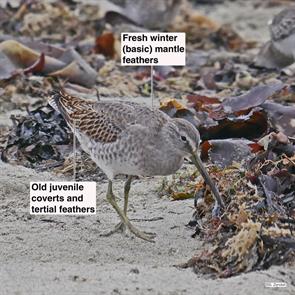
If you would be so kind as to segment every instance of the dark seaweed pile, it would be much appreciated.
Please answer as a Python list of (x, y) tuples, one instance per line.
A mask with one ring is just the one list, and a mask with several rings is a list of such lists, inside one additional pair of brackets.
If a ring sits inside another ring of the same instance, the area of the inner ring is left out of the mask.
[(49, 106), (44, 106), (32, 111), (29, 111), (27, 116), (13, 116), (12, 119), (14, 124), (7, 140), (6, 146), (2, 152), (1, 157), (2, 161), (23, 165), (30, 168), (41, 169), (48, 169), (62, 164), (65, 156), (65, 147), (69, 146), (72, 142), (72, 136), (67, 125), (62, 116)]

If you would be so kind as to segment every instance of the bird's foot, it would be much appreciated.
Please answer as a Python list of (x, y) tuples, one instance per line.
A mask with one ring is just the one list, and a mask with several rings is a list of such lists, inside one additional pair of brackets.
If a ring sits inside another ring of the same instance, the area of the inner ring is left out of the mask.
[(112, 235), (116, 233), (124, 233), (126, 230), (126, 225), (122, 222), (121, 222), (117, 224), (113, 230), (112, 228), (112, 230), (105, 233), (101, 233), (100, 236), (107, 237)]
[(149, 242), (153, 242), (154, 244), (156, 235), (155, 233), (148, 232), (144, 232), (139, 230), (135, 227), (129, 222), (127, 225), (128, 229), (137, 237)]
[(126, 228), (128, 228), (130, 231), (132, 233), (137, 237), (150, 242), (155, 242), (154, 239), (156, 237), (156, 233), (146, 232), (141, 231), (134, 226), (129, 222), (126, 224), (122, 222), (119, 222), (115, 227), (115, 228), (110, 231), (103, 233), (99, 234), (101, 235), (99, 236), (106, 237), (110, 236), (116, 233), (124, 233), (126, 232)]

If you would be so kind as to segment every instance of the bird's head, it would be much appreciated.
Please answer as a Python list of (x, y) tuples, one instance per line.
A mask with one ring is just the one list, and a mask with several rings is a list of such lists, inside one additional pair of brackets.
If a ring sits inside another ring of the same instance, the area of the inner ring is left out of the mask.
[(174, 123), (172, 128), (170, 130), (169, 135), (172, 140), (172, 143), (175, 149), (185, 157), (188, 157), (195, 153), (196, 153), (200, 143), (200, 136), (198, 131), (191, 123), (186, 120), (178, 118), (174, 118), (173, 120), (172, 118), (173, 124)]

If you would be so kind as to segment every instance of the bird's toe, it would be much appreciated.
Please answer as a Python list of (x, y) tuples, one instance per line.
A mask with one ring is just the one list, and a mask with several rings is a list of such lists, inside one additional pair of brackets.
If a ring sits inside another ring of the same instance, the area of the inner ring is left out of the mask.
[(115, 228), (110, 231), (104, 232), (106, 233), (101, 233), (100, 236), (107, 237), (112, 235), (116, 233), (124, 233), (126, 230), (126, 225), (122, 222), (118, 223), (115, 227)]

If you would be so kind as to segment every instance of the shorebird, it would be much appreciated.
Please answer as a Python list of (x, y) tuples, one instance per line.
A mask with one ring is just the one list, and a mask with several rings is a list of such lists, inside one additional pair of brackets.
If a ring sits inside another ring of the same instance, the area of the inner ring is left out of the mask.
[[(221, 196), (203, 165), (198, 153), (198, 149), (200, 142), (200, 136), (198, 130), (189, 122), (183, 119), (171, 118), (160, 110), (153, 110), (146, 106), (126, 101), (99, 101), (93, 102), (72, 96), (62, 90), (50, 97), (49, 104), (56, 110), (61, 113), (81, 144), (82, 148), (103, 171), (108, 179), (107, 199), (122, 220), (115, 228), (105, 235), (113, 234), (118, 231), (123, 231), (127, 228), (136, 236), (142, 239), (153, 242), (156, 234), (142, 232), (132, 225), (127, 216), (128, 199), (131, 183), (133, 176), (149, 176), (174, 174), (182, 165), (185, 158), (190, 158), (210, 187), (216, 202), (215, 207), (225, 207)], [(124, 188), (124, 206), (122, 210), (117, 203), (112, 188), (115, 175), (124, 174), (128, 176)]]
[(271, 40), (274, 47), (277, 50), (282, 54), (287, 57), (293, 59), (293, 63), (295, 60), (295, 7), (290, 7), (283, 10), (275, 16), (272, 20), (269, 25), (271, 36)]

